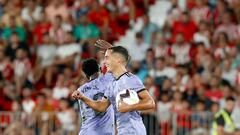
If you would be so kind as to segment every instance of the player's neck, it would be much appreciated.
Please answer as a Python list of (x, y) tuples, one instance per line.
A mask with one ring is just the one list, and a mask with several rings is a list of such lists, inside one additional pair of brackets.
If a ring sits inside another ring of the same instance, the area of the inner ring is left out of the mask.
[(114, 78), (120, 78), (118, 77), (127, 72), (127, 69), (122, 67), (121, 67), (117, 68), (113, 73), (112, 71)]
[(98, 77), (98, 73), (97, 73), (93, 74), (93, 75), (89, 77), (89, 81), (96, 79)]

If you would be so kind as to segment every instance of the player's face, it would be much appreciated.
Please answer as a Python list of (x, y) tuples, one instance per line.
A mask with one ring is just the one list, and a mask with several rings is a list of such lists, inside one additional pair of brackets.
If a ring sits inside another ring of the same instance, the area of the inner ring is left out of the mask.
[(112, 52), (112, 50), (107, 50), (105, 54), (105, 57), (104, 62), (106, 66), (107, 70), (107, 72), (112, 72), (113, 70), (114, 68), (115, 70), (115, 65), (117, 65), (116, 59), (115, 58)]

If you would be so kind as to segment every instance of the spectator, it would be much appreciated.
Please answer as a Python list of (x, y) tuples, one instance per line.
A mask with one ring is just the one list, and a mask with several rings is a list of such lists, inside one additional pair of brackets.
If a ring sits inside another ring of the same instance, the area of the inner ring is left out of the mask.
[(66, 66), (72, 67), (74, 68), (79, 59), (78, 59), (80, 55), (81, 51), (81, 50), (80, 46), (76, 43), (75, 42), (73, 36), (71, 32), (67, 32), (69, 33), (66, 33), (64, 44), (59, 45), (56, 51), (55, 60), (54, 58), (53, 64), (57, 66), (60, 70)]
[(194, 34), (197, 30), (197, 28), (196, 24), (192, 21), (188, 12), (183, 12), (181, 16), (180, 20), (179, 20), (175, 22), (174, 22), (172, 27), (173, 29), (172, 34), (173, 32), (173, 37), (174, 41), (177, 40), (178, 33), (182, 33), (182, 34), (184, 38), (187, 42), (191, 42)]
[(235, 13), (237, 21), (238, 22), (240, 22), (240, 12), (238, 11), (240, 11), (238, 7), (240, 6), (240, 2), (236, 0), (228, 0), (227, 2), (229, 3), (229, 7), (233, 10), (233, 13)]
[(77, 115), (75, 111), (70, 107), (69, 102), (68, 100), (63, 98), (63, 99), (60, 100), (60, 112), (57, 113), (57, 117), (61, 125), (60, 124), (62, 131), (59, 133), (64, 133), (70, 135), (72, 135), (76, 133), (75, 131), (76, 129), (76, 123), (77, 125), (76, 121), (77, 117), (76, 115)]
[(176, 89), (178, 89), (183, 92), (187, 90), (185, 89), (188, 87), (186, 87), (188, 82), (190, 79), (189, 70), (188, 72), (188, 67), (184, 65), (183, 66), (179, 66), (178, 69), (178, 71), (176, 77), (177, 78), (176, 81), (176, 87), (177, 85)]
[(54, 23), (55, 22), (55, 18), (58, 16), (60, 16), (63, 20), (64, 21), (68, 21), (66, 20), (70, 19), (70, 14), (67, 6), (64, 2), (63, 0), (52, 0), (52, 1), (48, 3), (50, 3), (45, 9), (46, 14), (48, 18), (50, 21), (50, 22)]
[(213, 114), (216, 114), (219, 110), (220, 108), (218, 103), (217, 102), (213, 102), (210, 109)]
[[(231, 114), (234, 108), (235, 104), (234, 98), (232, 97), (228, 97), (230, 98), (227, 98), (226, 102), (226, 106), (215, 114), (214, 120), (212, 125), (212, 129), (213, 133), (218, 133), (216, 134), (222, 133), (227, 134), (225, 133), (236, 134), (240, 134), (238, 133), (240, 132), (236, 131), (235, 126), (231, 117)], [(226, 128), (226, 125), (228, 125), (228, 128)]]
[(86, 1), (79, 0), (75, 0), (73, 6), (73, 11), (74, 11), (73, 15), (76, 20), (79, 20), (82, 16), (83, 15), (89, 12), (90, 8), (89, 6), (91, 2), (91, 0), (84, 0)]
[(52, 81), (53, 69), (53, 64), (56, 53), (57, 48), (56, 47), (52, 42), (50, 38), (48, 33), (45, 33), (43, 36), (43, 44), (39, 46), (38, 45), (37, 52), (37, 58), (35, 68), (35, 80), (36, 82), (40, 80), (42, 77), (42, 75), (43, 73), (47, 86), (50, 86)]
[(178, 0), (171, 0), (171, 6), (167, 12), (167, 21), (166, 19), (167, 24), (172, 26), (175, 21), (179, 20), (182, 12), (181, 8), (179, 7)]
[(19, 95), (21, 91), (21, 89), (25, 84), (26, 86), (27, 81), (30, 81), (29, 78), (31, 74), (31, 67), (32, 69), (30, 61), (27, 57), (27, 52), (22, 49), (17, 49), (16, 52), (16, 58), (13, 62), (13, 64), (14, 74), (15, 80), (17, 92)]
[(23, 90), (23, 102), (22, 100), (23, 111), (27, 113), (29, 115), (33, 112), (33, 108), (34, 110), (36, 103), (35, 105), (35, 101), (34, 101), (31, 96), (32, 94), (32, 90), (30, 88), (26, 88), (26, 86)]
[(239, 130), (240, 128), (240, 92), (238, 92), (236, 96), (236, 103), (234, 109), (232, 113), (232, 118), (236, 126), (236, 129)]
[(102, 27), (106, 27), (106, 26), (108, 23), (109, 19), (109, 15), (106, 9), (100, 5), (99, 1), (93, 1), (93, 3), (91, 3), (91, 9), (88, 14), (88, 19), (89, 17), (90, 22), (95, 24), (99, 27), (101, 28)]
[(175, 77), (176, 73), (176, 70), (174, 68), (168, 67), (166, 65), (166, 59), (164, 58), (158, 58), (157, 60), (156, 58), (155, 68), (157, 69), (153, 69), (149, 71), (149, 75), (155, 78), (155, 79), (158, 78), (165, 78), (163, 77), (171, 78), (171, 79)]
[(155, 57), (165, 57), (169, 56), (170, 50), (170, 48), (166, 40), (163, 36), (159, 36), (159, 39), (157, 39), (158, 41), (157, 42), (157, 46), (155, 48)]
[(181, 96), (183, 96), (181, 92), (179, 91), (174, 91), (173, 95), (172, 104), (171, 111), (174, 112), (179, 112), (183, 107), (183, 97)]
[(149, 93), (151, 96), (151, 98), (152, 96), (154, 100), (157, 101), (157, 99), (159, 95), (159, 91), (158, 87), (154, 84), (154, 79), (152, 77), (148, 76), (147, 76), (144, 81), (144, 84), (146, 88), (149, 92)]
[(66, 83), (65, 79), (63, 75), (59, 75), (58, 78), (57, 83), (56, 81), (56, 85), (53, 89), (53, 98), (58, 100), (62, 98), (67, 98), (70, 93), (69, 94), (69, 90)]
[(211, 36), (211, 32), (210, 34), (208, 23), (204, 21), (200, 21), (198, 27), (199, 31), (198, 29), (198, 32), (194, 33), (193, 38), (195, 43), (203, 42), (205, 47), (205, 48), (210, 49), (211, 45), (210, 42)]
[(165, 135), (169, 134), (170, 130), (170, 125), (169, 127), (170, 123), (169, 122), (171, 118), (170, 109), (172, 105), (172, 104), (167, 93), (161, 93), (159, 96), (161, 95), (161, 97), (157, 103), (157, 114), (159, 123), (162, 128), (162, 132), (160, 132), (164, 135)]
[(163, 82), (163, 83), (160, 87), (159, 93), (161, 94), (162, 93), (167, 93), (168, 95), (170, 100), (172, 101), (174, 91), (173, 91), (172, 87), (173, 81), (172, 83), (171, 79), (165, 79)]
[(226, 80), (227, 81), (233, 86), (235, 85), (237, 78), (236, 80), (237, 74), (237, 70), (232, 68), (231, 69), (231, 65), (232, 65), (230, 60), (227, 59), (223, 61), (223, 66), (222, 75), (222, 79)]
[(15, 19), (15, 17), (14, 16), (10, 16), (9, 19), (9, 26), (5, 26), (3, 29), (2, 35), (1, 35), (3, 39), (7, 40), (8, 41), (13, 34), (16, 33), (18, 36), (20, 41), (25, 41), (26, 39), (26, 32), (25, 28), (21, 26), (16, 24)]
[(147, 76), (148, 73), (146, 69), (142, 69), (141, 66), (141, 62), (137, 61), (132, 61), (131, 64), (131, 72), (135, 74), (143, 81), (144, 81)]
[(231, 51), (234, 47), (229, 41), (229, 39), (227, 33), (223, 32), (219, 33), (219, 34), (216, 40), (216, 44), (215, 47), (216, 49), (214, 53), (215, 57), (219, 58), (223, 58), (227, 57), (230, 53)]
[(166, 77), (166, 73), (165, 75), (164, 72), (163, 73), (165, 66), (165, 59), (163, 58), (159, 58), (157, 59), (156, 60), (155, 67), (153, 69), (149, 70), (149, 75), (155, 79), (155, 78), (160, 77)]
[(196, 24), (200, 24), (198, 23), (202, 20), (206, 21), (210, 19), (211, 15), (210, 9), (207, 5), (206, 1), (201, 0), (197, 0), (195, 1), (196, 5), (197, 6), (193, 7), (193, 9), (191, 11), (191, 15)]
[(6, 1), (1, 1), (0, 6), (0, 17), (2, 17), (4, 13), (4, 6), (6, 3)]
[(47, 18), (45, 12), (42, 11), (40, 14), (40, 19), (36, 24), (32, 31), (32, 33), (34, 37), (34, 44), (38, 44), (39, 45), (43, 44), (43, 36), (45, 33), (49, 33), (50, 27), (51, 29), (51, 24)]
[(150, 19), (148, 15), (143, 15), (143, 26), (141, 30), (143, 34), (143, 38), (145, 43), (149, 46), (152, 46), (153, 44), (153, 42), (152, 42), (154, 38), (155, 37), (158, 30), (158, 26), (155, 24), (151, 22), (150, 23)]
[(3, 50), (1, 51), (0, 52), (0, 72), (2, 79), (4, 79), (6, 81), (12, 82), (13, 74), (13, 69), (11, 63), (7, 58)]
[(176, 117), (177, 115), (177, 126), (178, 124), (177, 131), (177, 135), (182, 135), (189, 134), (191, 127), (191, 112), (192, 114), (190, 107), (189, 108), (189, 103), (187, 101), (183, 100), (182, 103), (182, 108), (178, 111)]
[(44, 95), (46, 95), (47, 102), (46, 100), (47, 104), (48, 104), (54, 108), (54, 111), (59, 111), (60, 107), (60, 100), (54, 98), (53, 95), (53, 89), (47, 88), (42, 88), (41, 91)]
[(171, 54), (175, 56), (176, 60), (175, 58), (176, 61), (174, 62), (178, 65), (190, 64), (189, 63), (191, 59), (190, 58), (190, 51), (191, 47), (189, 43), (185, 41), (184, 35), (182, 33), (178, 33), (176, 36), (176, 43), (171, 46), (171, 51), (170, 49)]
[(107, 39), (108, 34), (107, 36), (107, 34), (109, 29), (108, 27), (109, 23), (109, 14), (105, 8), (101, 6), (99, 2), (97, 1), (92, 1), (91, 5), (90, 6), (90, 11), (88, 12), (87, 17), (88, 17), (90, 22), (96, 24), (97, 26), (100, 30), (102, 35), (101, 35), (103, 39)]
[(196, 108), (194, 113), (191, 118), (193, 123), (192, 124), (193, 127), (192, 134), (197, 135), (204, 134), (208, 134), (208, 130), (206, 129), (210, 128), (211, 113), (210, 112), (206, 112), (205, 110), (205, 106), (204, 101), (198, 101), (196, 105)]
[(150, 49), (147, 49), (146, 54), (146, 58), (142, 61), (141, 65), (141, 69), (144, 70), (148, 71), (149, 70), (153, 69), (154, 67), (155, 59), (154, 54), (154, 50), (152, 48), (148, 48)]
[(52, 38), (57, 45), (60, 45), (64, 43), (65, 38), (67, 30), (68, 29), (63, 29), (65, 28), (63, 24), (63, 22), (61, 16), (56, 16), (54, 21), (53, 25), (49, 30), (50, 37)]
[(26, 51), (28, 56), (29, 50), (29, 49), (27, 45), (23, 42), (20, 42), (19, 38), (17, 34), (18, 33), (12, 33), (10, 40), (10, 42), (5, 51), (6, 56), (12, 61), (16, 58), (16, 50), (18, 49), (22, 49)]
[(26, 22), (24, 23), (28, 23), (31, 26), (35, 25), (33, 24), (35, 23), (41, 19), (41, 14), (42, 10), (43, 10), (41, 6), (35, 4), (38, 4), (33, 1), (35, 0), (29, 0), (26, 2), (26, 6), (22, 9), (21, 14), (21, 18)]
[(217, 26), (221, 23), (222, 19), (221, 19), (225, 11), (227, 10), (228, 4), (225, 0), (220, 0), (216, 1), (216, 7), (213, 12), (213, 15), (214, 25)]
[(219, 87), (219, 78), (215, 76), (213, 76), (210, 81), (210, 89), (206, 91), (204, 95), (213, 102), (219, 102), (219, 101), (223, 96), (221, 89)]
[(126, 28), (123, 28), (127, 26), (123, 26), (123, 25), (119, 20), (119, 16), (117, 11), (114, 11), (110, 13), (109, 22), (109, 32), (107, 33), (111, 33), (108, 38), (110, 42), (112, 40), (116, 40), (120, 37), (119, 36), (126, 34), (125, 33)]
[[(198, 42), (200, 43), (196, 44), (197, 48), (196, 49), (196, 53), (193, 55), (196, 55), (192, 57), (194, 57), (193, 62), (195, 63), (192, 63), (196, 65), (194, 66), (197, 66), (197, 69), (196, 69), (198, 73), (202, 73), (209, 69), (209, 63), (207, 61), (208, 59), (206, 58), (210, 55), (207, 54), (208, 52), (203, 42)], [(207, 74), (209, 74), (208, 72)]]
[(48, 134), (49, 131), (51, 131), (50, 126), (47, 125), (51, 123), (49, 122), (53, 122), (54, 116), (52, 112), (54, 111), (54, 110), (53, 106), (49, 105), (46, 99), (46, 95), (42, 93), (41, 93), (37, 95), (37, 99), (35, 108), (33, 109), (33, 113), (32, 117), (33, 121), (36, 125), (35, 133), (38, 134)]
[(216, 39), (216, 37), (217, 37), (219, 33), (224, 32), (228, 35), (229, 39), (230, 42), (235, 43), (239, 43), (239, 41), (240, 33), (239, 33), (237, 25), (233, 23), (230, 12), (227, 12), (227, 11), (223, 13), (222, 17), (222, 21), (221, 25), (218, 26), (214, 34), (214, 38)]
[(196, 90), (194, 86), (194, 82), (195, 83), (193, 79), (189, 79), (186, 85), (186, 89), (184, 93), (183, 94), (183, 98), (187, 101), (188, 101), (191, 107), (194, 107), (196, 104), (198, 100), (198, 96), (196, 92)]
[(224, 85), (223, 87), (222, 85), (222, 89), (223, 97), (220, 99), (219, 104), (221, 109), (223, 109), (226, 105), (226, 100), (228, 97), (232, 97), (233, 95), (232, 89), (230, 85)]
[[(137, 32), (135, 36), (136, 38), (136, 39), (134, 43), (128, 46), (125, 47), (128, 49), (128, 50), (131, 56), (131, 60), (134, 61), (139, 61), (137, 62), (143, 61), (145, 57), (145, 53), (146, 51), (149, 47), (149, 45), (145, 43), (144, 42), (143, 35), (140, 31), (138, 34)], [(136, 53), (137, 52), (139, 53)]]
[(11, 25), (11, 21), (12, 22), (16, 23), (17, 26), (21, 26), (23, 25), (21, 17), (19, 13), (21, 13), (21, 7), (22, 9), (21, 2), (22, 1), (16, 0), (9, 0), (11, 1), (6, 1), (4, 7), (4, 13), (2, 17), (1, 18), (1, 22), (2, 22), (4, 26), (9, 27)]
[(203, 55), (202, 60), (202, 64), (204, 68), (203, 73), (202, 71), (201, 75), (204, 81), (204, 83), (208, 84), (209, 83), (213, 73), (212, 72), (213, 69), (216, 64), (216, 62), (213, 58), (212, 54), (205, 53), (205, 55)]
[(80, 43), (85, 43), (83, 42), (89, 39), (91, 39), (98, 38), (100, 34), (100, 32), (98, 28), (97, 28), (95, 24), (89, 22), (89, 20), (86, 15), (82, 15), (81, 19), (80, 17), (80, 21), (75, 27), (73, 33), (74, 33), (74, 37), (79, 41), (83, 41)]

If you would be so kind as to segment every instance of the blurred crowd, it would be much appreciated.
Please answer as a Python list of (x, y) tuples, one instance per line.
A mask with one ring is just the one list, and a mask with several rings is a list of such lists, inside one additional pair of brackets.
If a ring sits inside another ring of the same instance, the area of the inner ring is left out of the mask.
[[(36, 133), (47, 134), (51, 131), (58, 132), (59, 127), (66, 134), (77, 134), (79, 127), (77, 115), (78, 108), (77, 103), (70, 98), (71, 93), (81, 85), (87, 81), (81, 71), (81, 61), (88, 58), (95, 58), (99, 59), (103, 55), (97, 51), (93, 44), (99, 38), (112, 42), (117, 40), (120, 36), (124, 35), (126, 30), (132, 26), (138, 17), (142, 16), (148, 8), (150, 4), (153, 4), (155, 0), (147, 1), (143, 0), (45, 0), (1, 0), (0, 3), (0, 112), (0, 135), (4, 127), (6, 134), (19, 134), (20, 130), (25, 135), (32, 130), (21, 130), (24, 129), (34, 129)], [(18, 112), (24, 112), (24, 115), (17, 116), (5, 117), (5, 111)], [(8, 126), (12, 120), (17, 120), (19, 117), (20, 121)], [(49, 124), (49, 120), (52, 122), (53, 124)]]
[(210, 128), (215, 113), (220, 109), (225, 108), (226, 100), (229, 96), (235, 98), (235, 106), (232, 112), (232, 117), (237, 128), (240, 129), (240, 47), (240, 1), (236, 0), (187, 0), (183, 7), (178, 0), (171, 0), (171, 7), (168, 11), (166, 20), (163, 27), (158, 28), (156, 24), (152, 23), (149, 16), (143, 15), (144, 25), (141, 31), (136, 34), (136, 39), (134, 43), (127, 46), (132, 57), (132, 61), (129, 68), (142, 79), (146, 87), (157, 102), (157, 114), (160, 125), (171, 124), (172, 113), (178, 114), (177, 123), (182, 134), (188, 134), (184, 130), (196, 129), (195, 132), (199, 132), (205, 134), (204, 128)]
[(13, 101), (20, 102), (24, 101), (29, 96), (34, 97), (41, 93), (49, 90), (52, 94), (53, 99), (57, 100), (68, 97), (72, 90), (74, 90), (85, 81), (81, 71), (81, 61), (87, 58), (99, 58), (101, 55), (92, 44), (99, 38), (112, 42), (117, 40), (120, 36), (125, 34), (125, 32), (137, 18), (143, 14), (148, 5), (142, 0), (135, 1), (113, 0), (53, 0), (49, 1), (45, 0), (0, 0), (0, 16), (1, 20), (0, 25), (0, 87), (1, 92), (0, 110), (12, 110), (12, 105)]
[[(183, 4), (176, 0), (171, 0), (171, 7), (168, 11), (166, 20), (162, 28), (151, 22), (148, 13), (149, 7), (156, 0), (48, 0), (0, 0), (0, 7), (0, 111), (26, 112), (25, 121), (36, 122), (39, 118), (37, 126), (42, 125), (35, 130), (50, 128), (43, 122), (47, 119), (56, 119), (57, 123), (67, 132), (72, 132), (79, 128), (77, 121), (77, 103), (69, 98), (71, 93), (87, 81), (81, 71), (81, 61), (87, 58), (97, 58), (102, 65), (105, 56), (95, 48), (93, 43), (99, 38), (112, 42), (118, 40), (120, 36), (124, 35), (126, 30), (132, 27), (135, 23), (137, 18), (142, 18), (144, 23), (141, 31), (136, 33), (135, 42), (125, 46), (129, 51), (131, 58), (129, 65), (129, 70), (140, 77), (156, 102), (157, 109), (143, 113), (157, 113), (157, 120), (161, 125), (169, 122), (171, 112), (177, 113), (184, 118), (194, 112), (216, 112), (225, 106), (225, 98), (230, 97), (236, 98), (236, 105), (232, 114), (237, 128), (240, 129), (240, 31), (240, 0), (187, 0)], [(178, 124), (185, 128), (194, 128), (201, 127), (206, 121), (202, 115), (195, 115), (193, 119), (194, 124), (178, 121)], [(38, 116), (43, 112), (58, 112), (53, 116), (49, 114)], [(19, 128), (22, 123), (17, 123), (8, 130), (13, 132), (12, 128)], [(199, 117), (203, 119), (201, 122), (197, 121)]]

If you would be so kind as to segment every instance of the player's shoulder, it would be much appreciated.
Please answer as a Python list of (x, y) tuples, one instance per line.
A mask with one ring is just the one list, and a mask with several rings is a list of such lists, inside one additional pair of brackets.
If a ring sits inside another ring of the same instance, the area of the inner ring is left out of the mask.
[(91, 89), (90, 84), (90, 82), (88, 82), (80, 86), (77, 90), (83, 93), (89, 89)]
[(125, 73), (120, 77), (117, 79), (116, 80), (120, 82), (127, 83), (125, 82), (130, 83), (137, 81), (141, 81), (140, 80), (138, 76), (133, 74), (134, 73), (128, 72)]
[(112, 73), (107, 73), (109, 72), (106, 73), (103, 75), (99, 77), (100, 82), (101, 81), (106, 81), (104, 82), (109, 81), (113, 81), (114, 79), (114, 77)]
[(124, 82), (130, 84), (128, 85), (132, 84), (130, 85), (142, 84), (142, 82), (140, 78), (136, 75), (130, 72), (129, 72), (125, 75), (125, 79), (123, 79)]
[(125, 74), (126, 76), (124, 77), (131, 80), (138, 79), (140, 78), (136, 75), (130, 72), (126, 72)]

